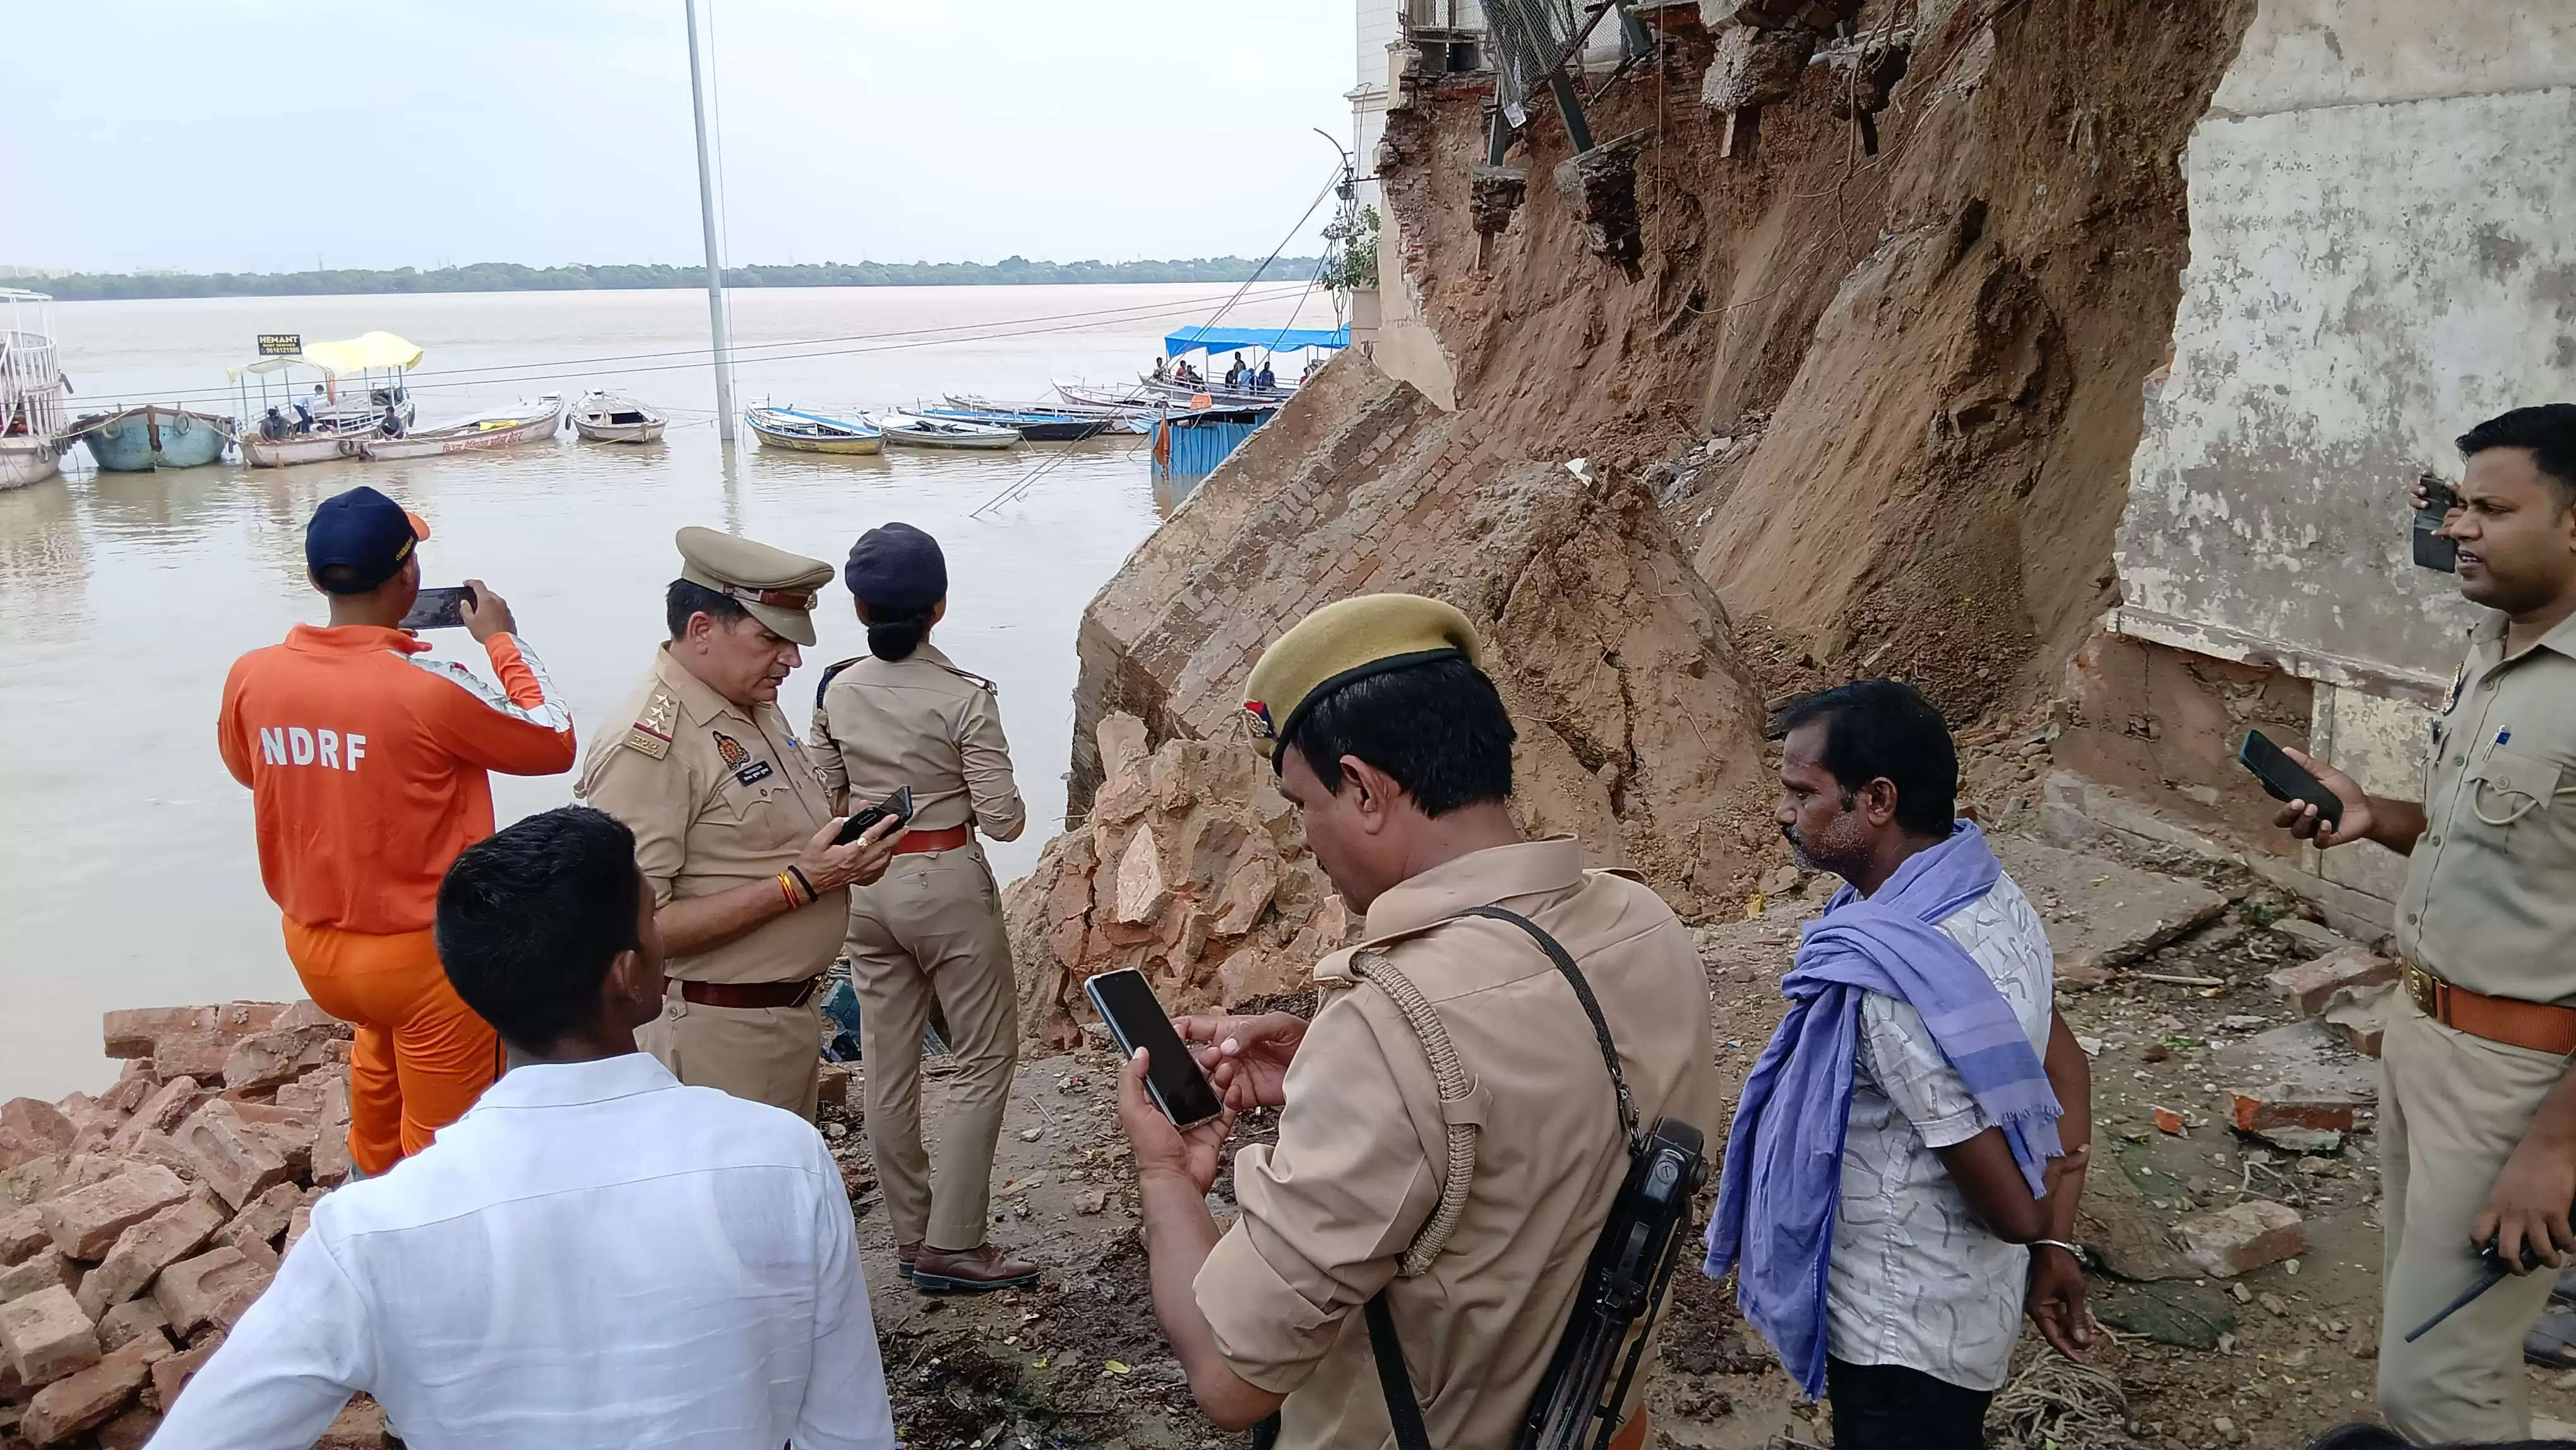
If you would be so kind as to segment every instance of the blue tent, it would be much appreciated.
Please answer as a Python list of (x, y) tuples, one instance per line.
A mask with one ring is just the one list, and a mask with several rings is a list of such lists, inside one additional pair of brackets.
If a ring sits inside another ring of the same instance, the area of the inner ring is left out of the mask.
[(1282, 329), (1227, 327), (1191, 327), (1165, 337), (1166, 357), (1175, 357), (1194, 350), (1256, 349), (1270, 351), (1287, 351), (1313, 347), (1338, 349), (1350, 345), (1350, 329)]

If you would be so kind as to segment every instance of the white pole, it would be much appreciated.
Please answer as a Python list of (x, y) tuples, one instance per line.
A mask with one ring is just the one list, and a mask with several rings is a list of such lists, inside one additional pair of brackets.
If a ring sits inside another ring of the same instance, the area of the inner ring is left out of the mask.
[(730, 364), (729, 329), (723, 287), (722, 260), (718, 245), (711, 156), (701, 78), (695, 0), (683, 0), (688, 30), (690, 70), (706, 267), (720, 442), (730, 445), (736, 436)]

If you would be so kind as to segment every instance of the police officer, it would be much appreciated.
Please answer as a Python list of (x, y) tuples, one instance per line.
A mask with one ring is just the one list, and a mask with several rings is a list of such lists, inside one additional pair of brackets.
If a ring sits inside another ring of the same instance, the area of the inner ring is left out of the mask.
[(2344, 803), (2340, 823), (2326, 827), (2310, 804), (2283, 809), (2279, 823), (2325, 847), (2367, 839), (2409, 858), (2395, 920), (2405, 988), (2385, 1027), (2380, 1121), (2385, 1269), (2378, 1400), (2390, 1424), (2415, 1442), (2520, 1440), (2531, 1434), (2521, 1346), (2550, 1295), (2553, 1273), (2508, 1279), (2411, 1345), (2403, 1339), (2475, 1278), (2474, 1248), (2495, 1238), (2508, 1265), (2524, 1250), (2554, 1270), (2576, 1243), (2568, 1218), (2576, 1193), (2576, 1077), (2565, 1070), (2576, 1041), (2576, 708), (2576, 419), (2576, 404), (2517, 409), (2482, 423), (2457, 440), (2467, 464), (2441, 533), (2457, 542), (2460, 593), (2487, 610), (2432, 728), (2423, 802), (2368, 795), (2349, 775), (2298, 755)]
[(776, 702), (779, 686), (815, 638), (809, 611), (832, 570), (819, 561), (704, 528), (680, 529), (681, 576), (667, 590), (668, 641), (659, 647), (648, 677), (612, 719), (632, 723), (601, 735), (587, 753), (576, 795), (626, 822), (635, 835), (638, 865), (655, 893), (657, 924), (668, 955), (665, 1013), (638, 1038), (686, 1084), (710, 1086), (813, 1118), (817, 1100), (819, 1027), (813, 1000), (844, 933), (850, 885), (877, 880), (893, 852), (891, 820), (846, 845), (834, 843), (841, 821)]
[[(1205, 1205), (1231, 1115), (1179, 1132), (1144, 1096), (1142, 1056), (1122, 1076), (1118, 1113), (1134, 1148), (1157, 1311), (1202, 1409), (1234, 1429), (1280, 1414), (1279, 1446), (1375, 1448), (1388, 1443), (1391, 1410), (1360, 1311), (1380, 1295), (1432, 1445), (1510, 1445), (1574, 1307), (1582, 1271), (1631, 1160), (1611, 1079), (1584, 1006), (1540, 946), (1514, 924), (1460, 913), (1497, 905), (1533, 921), (1572, 955), (1596, 996), (1639, 1116), (1714, 1125), (1719, 1095), (1703, 971), (1684, 928), (1652, 890), (1623, 875), (1584, 871), (1575, 839), (1526, 840), (1508, 815), (1514, 731), (1463, 614), (1429, 598), (1378, 594), (1320, 608), (1273, 644), (1252, 670), (1247, 717), (1334, 888), (1366, 917), (1362, 944), (1326, 956), (1315, 972), (1324, 1001), (1310, 1024), (1288, 1015), (1183, 1019), (1230, 1108), (1280, 1106), (1276, 1145), (1242, 1147), (1233, 1160), (1240, 1219), (1221, 1233)], [(1403, 997), (1416, 993), (1459, 1062), (1448, 1092)], [(1472, 1128), (1473, 1180), (1457, 1177), (1447, 1147), (1453, 1124)], [(1621, 1445), (1642, 1438), (1642, 1416), (1626, 1415)]]
[[(808, 751), (837, 809), (856, 809), (908, 786), (915, 811), (883, 879), (853, 890), (846, 953), (861, 1002), (867, 1130), (898, 1247), (899, 1272), (924, 1293), (979, 1292), (1029, 1282), (1037, 1268), (986, 1243), (992, 1165), (1016, 1054), (1016, 993), (996, 884), (974, 835), (1012, 841), (1026, 824), (991, 682), (957, 668), (928, 639), (945, 612), (949, 578), (937, 541), (910, 524), (890, 523), (865, 533), (852, 547), (843, 571), (872, 653), (832, 665), (819, 688)], [(934, 1176), (920, 1134), (919, 1070), (922, 1034), (935, 1000), (960, 1067)]]

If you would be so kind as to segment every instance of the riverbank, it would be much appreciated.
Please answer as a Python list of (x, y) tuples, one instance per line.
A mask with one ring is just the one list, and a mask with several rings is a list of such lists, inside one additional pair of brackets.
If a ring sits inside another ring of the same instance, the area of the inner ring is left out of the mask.
[[(703, 289), (705, 268), (664, 264), (581, 264), (547, 267), (495, 262), (433, 268), (335, 269), (275, 273), (83, 272), (8, 277), (7, 284), (49, 294), (60, 301), (558, 291)], [(1293, 284), (1316, 276), (1320, 257), (1281, 257), (1267, 263), (1236, 256), (1164, 260), (1043, 262), (1014, 255), (992, 264), (964, 262), (753, 264), (725, 268), (727, 288), (1093, 285), (1243, 282), (1256, 278)]]

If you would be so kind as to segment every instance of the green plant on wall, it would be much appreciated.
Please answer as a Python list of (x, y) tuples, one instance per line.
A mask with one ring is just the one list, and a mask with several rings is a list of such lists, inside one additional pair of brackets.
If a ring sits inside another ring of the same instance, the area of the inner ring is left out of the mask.
[(1378, 256), (1380, 218), (1376, 208), (1364, 206), (1329, 223), (1323, 232), (1327, 250), (1316, 277), (1331, 291), (1344, 294), (1379, 287)]

